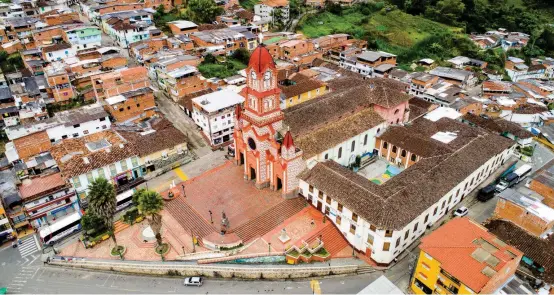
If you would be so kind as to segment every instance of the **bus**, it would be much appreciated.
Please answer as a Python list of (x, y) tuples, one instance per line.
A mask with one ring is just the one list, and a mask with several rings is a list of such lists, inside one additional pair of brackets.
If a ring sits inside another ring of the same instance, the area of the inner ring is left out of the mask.
[(508, 174), (502, 178), (501, 179), (499, 183), (496, 187), (496, 190), (499, 192), (511, 187), (525, 179), (531, 172), (533, 167), (527, 164), (524, 164), (513, 172)]
[(47, 226), (40, 230), (39, 233), (42, 243), (52, 245), (60, 240), (65, 237), (81, 229), (81, 214), (77, 211), (67, 216), (50, 226)]
[(132, 189), (116, 196), (116, 202), (117, 200), (116, 208), (116, 212), (120, 211), (128, 207), (132, 204), (132, 197), (135, 191)]

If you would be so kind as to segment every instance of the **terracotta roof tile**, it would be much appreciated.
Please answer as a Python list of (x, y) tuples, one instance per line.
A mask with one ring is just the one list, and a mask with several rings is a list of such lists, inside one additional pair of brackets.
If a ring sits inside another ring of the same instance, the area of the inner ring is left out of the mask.
[(554, 235), (549, 237), (548, 239), (541, 239), (528, 233), (523, 229), (508, 221), (498, 220), (492, 220), (485, 224), (485, 226), (489, 231), (497, 236), (505, 242), (515, 247), (538, 264), (542, 266), (545, 270), (542, 276), (546, 283), (554, 284)]
[[(478, 294), (484, 286), (488, 283), (491, 278), (482, 273), (484, 267), (489, 267), (496, 271), (500, 270), (509, 262), (513, 259), (521, 259), (522, 253), (514, 247), (498, 241), (497, 237), (489, 232), (483, 227), (467, 218), (455, 218), (428, 235), (421, 240), (420, 249), (440, 262), (441, 268), (459, 280), (465, 285)], [(497, 258), (500, 262), (495, 266), (476, 259), (471, 255), (478, 249), (485, 249), (479, 243), (479, 241), (485, 241), (493, 246), (497, 249), (484, 252)], [(509, 251), (517, 256), (513, 258), (503, 253)]]
[(462, 119), (480, 127), (495, 133), (502, 134), (506, 132), (510, 133), (520, 138), (528, 138), (533, 137), (533, 134), (520, 126), (519, 124), (508, 121), (501, 118), (494, 118), (488, 119), (468, 113), (462, 117)]
[(46, 175), (34, 178), (28, 181), (24, 181), (22, 185), (18, 188), (22, 199), (24, 200), (39, 196), (43, 193), (50, 191), (57, 188), (61, 188), (66, 186), (66, 183), (59, 172), (54, 174)]
[(134, 146), (141, 158), (163, 150), (173, 148), (178, 145), (182, 144), (186, 144), (186, 136), (180, 131), (173, 126), (173, 124), (166, 119), (162, 119), (152, 123), (152, 127), (155, 131), (155, 132), (144, 135), (139, 134), (142, 132), (124, 131), (119, 131), (119, 134)]
[[(60, 143), (53, 146), (51, 150), (52, 155), (58, 164), (63, 177), (67, 178), (77, 176), (122, 160), (137, 155), (136, 148), (113, 130), (107, 130), (80, 138), (66, 139)], [(105, 148), (97, 151), (92, 151), (85, 145), (88, 143), (97, 142), (101, 140), (106, 140), (110, 144), (109, 148)]]

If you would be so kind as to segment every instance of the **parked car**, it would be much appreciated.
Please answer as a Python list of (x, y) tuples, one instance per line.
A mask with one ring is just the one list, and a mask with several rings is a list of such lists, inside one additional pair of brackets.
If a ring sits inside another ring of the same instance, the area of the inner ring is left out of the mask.
[(203, 285), (203, 281), (202, 277), (188, 277), (184, 279), (184, 286), (197, 286), (199, 287)]
[(487, 186), (480, 189), (478, 194), (477, 199), (482, 202), (485, 202), (491, 199), (495, 196), (496, 190), (496, 184), (491, 184)]
[(452, 215), (462, 217), (468, 214), (468, 208), (464, 206), (459, 208), (454, 212), (454, 214)]

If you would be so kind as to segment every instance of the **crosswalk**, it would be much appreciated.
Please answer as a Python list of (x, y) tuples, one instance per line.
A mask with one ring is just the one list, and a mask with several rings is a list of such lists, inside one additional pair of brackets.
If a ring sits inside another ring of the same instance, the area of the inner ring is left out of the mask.
[(28, 236), (21, 240), (20, 241), (20, 245), (19, 243), (18, 248), (22, 258), (26, 258), (25, 257), (34, 253), (40, 250), (40, 244), (36, 235), (37, 234), (33, 234), (33, 235)]
[[(27, 282), (27, 281), (33, 279), (37, 273), (40, 269), (40, 266), (31, 266), (29, 261), (27, 266), (22, 266), (18, 273), (16, 272), (14, 277), (11, 282), (7, 286), (9, 294), (24, 293), (30, 293), (23, 290)], [(33, 261), (40, 256), (38, 254), (30, 256), (33, 257)]]

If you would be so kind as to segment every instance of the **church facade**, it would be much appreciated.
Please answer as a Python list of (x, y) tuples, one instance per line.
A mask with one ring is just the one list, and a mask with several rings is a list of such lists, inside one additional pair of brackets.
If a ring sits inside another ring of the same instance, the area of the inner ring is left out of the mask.
[(265, 47), (259, 46), (252, 54), (246, 71), (247, 75), (247, 85), (240, 94), (245, 98), (244, 108), (237, 107), (235, 117), (236, 121), (234, 133), (235, 147), (235, 160), (238, 165), (244, 165), (244, 179), (254, 180), (257, 188), (269, 188), (275, 190), (282, 190), (284, 197), (295, 197), (297, 193), (299, 173), (305, 169), (305, 162), (302, 158), (302, 152), (294, 146), (291, 133), (283, 128), (284, 115), (280, 107), (280, 90), (277, 86), (277, 69), (272, 57)]

